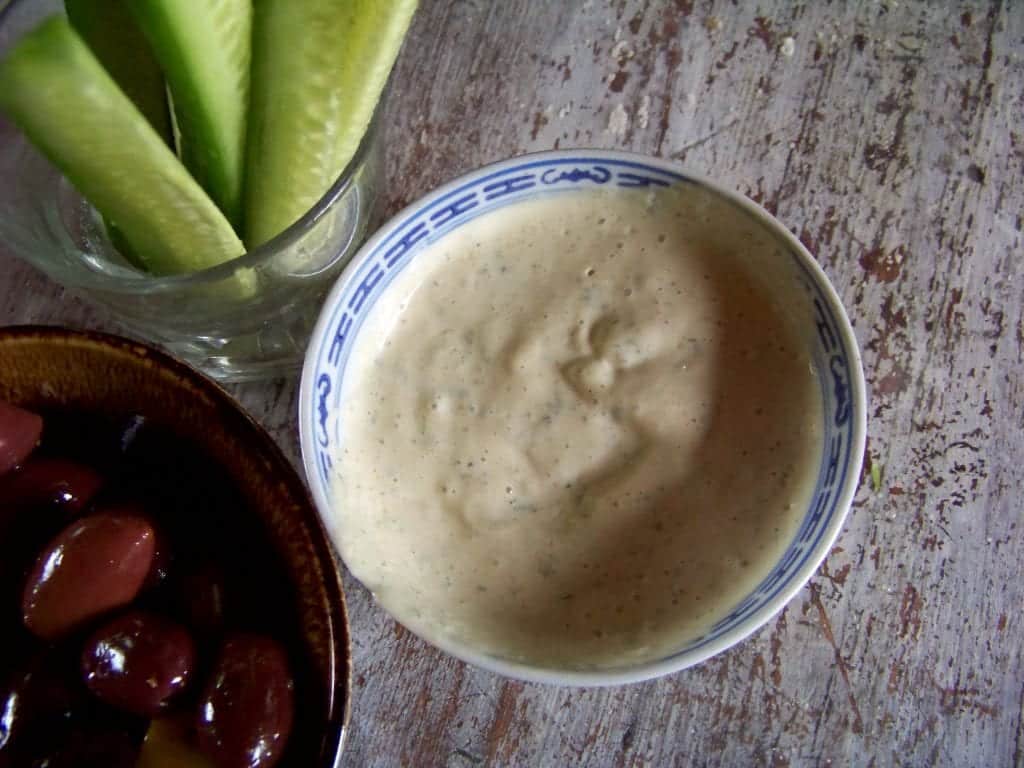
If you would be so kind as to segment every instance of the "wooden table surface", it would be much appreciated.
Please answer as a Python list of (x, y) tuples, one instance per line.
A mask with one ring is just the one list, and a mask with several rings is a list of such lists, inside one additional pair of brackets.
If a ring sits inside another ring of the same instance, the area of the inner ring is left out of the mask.
[[(523, 151), (580, 146), (627, 149), (669, 158), (752, 197), (792, 229), (818, 258), (849, 310), (863, 354), (870, 395), (868, 460), (847, 526), (818, 574), (779, 616), (745, 642), (700, 666), (655, 682), (608, 689), (565, 689), (508, 681), (445, 657), (399, 627), (372, 604), (367, 592), (348, 578), (355, 667), (353, 716), (343, 764), (349, 766), (1024, 765), (1024, 665), (1022, 661), (1024, 418), (1021, 236), (1024, 205), (1024, 7), (1013, 0), (965, 3), (883, 0), (734, 3), (722, 0), (424, 0), (397, 68), (388, 121), (386, 214), (461, 172)], [(116, 326), (22, 263), (0, 252), (0, 324), (42, 322), (106, 330)], [(295, 381), (278, 381), (231, 388), (297, 462)]]

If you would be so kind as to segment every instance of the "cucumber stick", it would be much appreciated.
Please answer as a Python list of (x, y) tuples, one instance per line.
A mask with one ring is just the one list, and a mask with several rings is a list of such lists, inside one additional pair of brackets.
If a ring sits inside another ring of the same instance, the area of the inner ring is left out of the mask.
[(114, 223), (149, 270), (156, 274), (180, 273), (207, 268), (242, 254), (245, 248), (224, 216), (132, 102), (123, 93), (64, 17), (53, 17), (21, 39), (0, 64), (0, 107), (100, 213)]
[(250, 248), (265, 242), (295, 222), (314, 205), (338, 178), (357, 150), (382, 93), (417, 4), (414, 0), (254, 0), (252, 79), (252, 91), (247, 152), (245, 239)]
[(252, 15), (252, 0), (127, 0), (129, 7), (143, 31), (164, 71), (174, 105), (174, 117), (180, 132), (181, 156), (187, 168), (218, 205), (237, 231), (241, 232), (243, 176), (245, 160), (246, 116), (248, 108)]
[[(163, 74), (146, 40), (122, 0), (65, 0), (65, 9), (73, 27), (107, 71), (160, 135), (170, 146), (174, 146), (172, 118)], [(108, 220), (104, 222), (109, 239), (118, 251), (135, 266), (144, 268), (125, 238), (113, 223)]]
[(72, 25), (107, 71), (169, 145), (173, 142), (171, 119), (163, 73), (145, 38), (122, 0), (65, 0), (65, 8)]

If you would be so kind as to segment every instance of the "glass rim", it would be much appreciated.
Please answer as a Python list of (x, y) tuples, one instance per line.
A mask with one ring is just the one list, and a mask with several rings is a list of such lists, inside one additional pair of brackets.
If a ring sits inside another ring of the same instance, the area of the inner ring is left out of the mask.
[[(70, 275), (64, 272), (59, 281), (83, 288), (117, 292), (126, 288), (139, 293), (152, 293), (184, 288), (228, 279), (241, 269), (253, 268), (270, 261), (278, 254), (302, 238), (325, 216), (353, 185), (356, 172), (362, 168), (371, 151), (394, 77), (389, 76), (383, 88), (355, 152), (336, 178), (316, 202), (294, 222), (270, 239), (238, 256), (210, 267), (181, 274), (153, 275), (130, 266), (122, 267), (117, 275), (87, 268), (85, 274)], [(38, 150), (16, 124), (7, 121), (22, 139), (26, 147), (45, 161), (75, 192), (90, 209), (96, 210), (91, 204), (44, 154)], [(30, 4), (34, 0), (0, 0), (0, 28), (4, 25), (14, 8)], [(68, 236), (70, 244), (82, 259), (90, 255), (81, 249), (65, 226), (62, 234)], [(50, 274), (41, 261), (31, 257), (31, 264)], [(43, 17), (67, 15), (58, 10)]]

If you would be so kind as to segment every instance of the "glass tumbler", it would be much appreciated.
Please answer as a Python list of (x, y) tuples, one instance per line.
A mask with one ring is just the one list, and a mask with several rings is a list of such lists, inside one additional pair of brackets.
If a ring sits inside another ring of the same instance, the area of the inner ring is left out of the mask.
[[(235, 259), (206, 270), (176, 276), (155, 276), (135, 269), (111, 244), (100, 216), (14, 126), (0, 117), (0, 247), (27, 261), (81, 297), (107, 311), (129, 334), (156, 343), (220, 381), (245, 381), (272, 377), (298, 371), (324, 295), (367, 235), (378, 193), (381, 164), (378, 132), (384, 96), (355, 155), (333, 185), (305, 215), (275, 238)], [(0, 58), (44, 17), (63, 12), (61, 0), (0, 0)]]

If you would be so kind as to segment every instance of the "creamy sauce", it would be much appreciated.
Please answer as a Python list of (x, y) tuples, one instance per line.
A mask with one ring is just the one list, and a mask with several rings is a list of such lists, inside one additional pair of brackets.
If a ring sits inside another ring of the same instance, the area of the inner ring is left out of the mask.
[(348, 364), (335, 488), (337, 517), (331, 523), (348, 567), (393, 615), (427, 638), (459, 642), (501, 658), (558, 667), (599, 668), (658, 658), (709, 628), (763, 579), (792, 537), (809, 500), (820, 454), (821, 404), (816, 374), (788, 311), (801, 297), (781, 295), (751, 268), (771, 242), (717, 221), (715, 205), (696, 208), (685, 192), (617, 192), (577, 193), (517, 204), (483, 216), (432, 244), (374, 307)]

